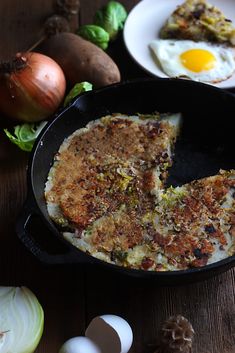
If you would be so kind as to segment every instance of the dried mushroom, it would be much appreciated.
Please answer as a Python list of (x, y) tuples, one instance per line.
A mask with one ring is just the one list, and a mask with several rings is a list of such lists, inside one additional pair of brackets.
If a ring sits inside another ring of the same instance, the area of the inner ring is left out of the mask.
[(61, 15), (69, 19), (71, 18), (71, 16), (77, 15), (79, 10), (80, 4), (79, 0), (57, 0), (56, 3), (56, 12), (57, 12)]
[(184, 317), (180, 315), (172, 316), (165, 321), (161, 329), (161, 340), (160, 344), (157, 349), (154, 353), (192, 353), (192, 345), (194, 334), (194, 330), (190, 322)]
[(53, 15), (47, 19), (44, 25), (44, 31), (47, 37), (63, 32), (70, 32), (70, 26), (68, 20), (64, 17), (54, 14), (56, 15)]

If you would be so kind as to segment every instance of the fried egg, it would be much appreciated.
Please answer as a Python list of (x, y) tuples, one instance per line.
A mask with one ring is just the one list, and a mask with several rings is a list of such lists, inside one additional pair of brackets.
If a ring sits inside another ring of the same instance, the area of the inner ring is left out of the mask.
[(198, 81), (213, 83), (219, 82), (225, 80), (231, 76), (235, 70), (235, 61), (233, 49), (226, 47), (203, 42), (196, 42), (188, 40), (163, 40), (155, 40), (150, 43), (150, 47), (157, 59), (163, 71), (170, 77), (186, 77)]

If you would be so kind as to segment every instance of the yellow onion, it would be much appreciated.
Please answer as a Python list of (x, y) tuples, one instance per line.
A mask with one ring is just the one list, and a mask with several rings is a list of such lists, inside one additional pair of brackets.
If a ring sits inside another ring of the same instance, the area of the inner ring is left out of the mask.
[(28, 52), (24, 53), (17, 53), (12, 62), (8, 62), (0, 64), (0, 111), (11, 118), (22, 121), (31, 122), (39, 121), (49, 117), (55, 112), (62, 102), (65, 93), (66, 85), (65, 77), (63, 72), (59, 65), (52, 59), (44, 55), (34, 52)]

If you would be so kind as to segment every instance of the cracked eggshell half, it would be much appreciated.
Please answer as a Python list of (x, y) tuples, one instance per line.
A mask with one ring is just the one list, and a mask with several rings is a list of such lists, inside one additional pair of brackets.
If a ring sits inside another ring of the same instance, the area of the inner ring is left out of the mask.
[(87, 328), (85, 335), (87, 337), (97, 344), (97, 345), (101, 350), (102, 353), (127, 353), (131, 347), (133, 340), (133, 333), (131, 328), (127, 321), (120, 317), (115, 315), (103, 315), (97, 317), (93, 319)]

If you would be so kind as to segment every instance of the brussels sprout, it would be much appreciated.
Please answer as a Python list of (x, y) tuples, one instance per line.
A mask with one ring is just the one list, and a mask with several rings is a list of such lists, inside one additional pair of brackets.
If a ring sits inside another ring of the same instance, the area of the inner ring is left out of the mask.
[(110, 38), (110, 40), (114, 40), (117, 36), (119, 30), (123, 29), (124, 23), (126, 19), (127, 15), (127, 13), (123, 5), (118, 2), (114, 1), (110, 1), (109, 3), (100, 10), (96, 12), (94, 21), (96, 25), (97, 25), (104, 28), (109, 34)]
[(104, 50), (108, 47), (109, 38), (109, 34), (107, 33), (105, 29), (97, 25), (83, 25), (78, 29), (77, 34), (84, 38), (85, 39), (95, 44)]
[(64, 103), (64, 107), (65, 107), (69, 104), (70, 104), (72, 100), (80, 94), (87, 91), (92, 90), (92, 84), (88, 82), (84, 81), (76, 84), (74, 86), (69, 92), (65, 98)]
[(44, 121), (38, 124), (34, 123), (27, 123), (20, 125), (15, 126), (14, 128), (14, 132), (12, 133), (6, 129), (4, 129), (5, 135), (9, 138), (11, 142), (15, 144), (21, 149), (25, 151), (30, 152), (32, 149), (35, 141), (41, 131), (44, 127), (48, 121)]

